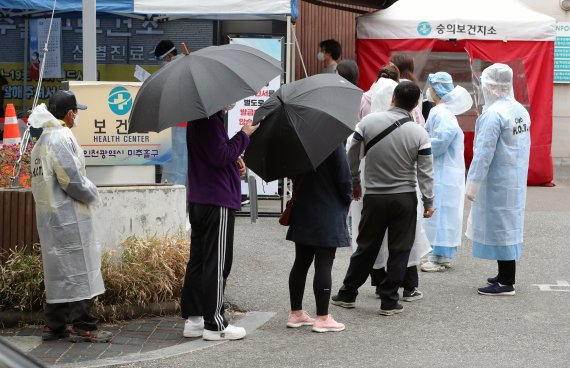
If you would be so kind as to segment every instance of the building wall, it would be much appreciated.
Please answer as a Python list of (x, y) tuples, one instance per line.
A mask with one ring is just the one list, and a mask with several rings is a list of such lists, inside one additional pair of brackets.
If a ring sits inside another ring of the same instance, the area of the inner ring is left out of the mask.
[[(328, 39), (334, 39), (340, 42), (342, 49), (341, 59), (355, 59), (355, 46), (356, 18), (359, 14), (352, 12), (329, 8), (322, 6), (317, 6), (304, 1), (299, 1), (299, 18), (296, 25), (296, 33), (301, 51), (307, 70), (309, 76), (319, 73), (323, 67), (322, 63), (317, 61), (317, 56), (320, 41)], [(296, 68), (295, 78), (298, 79), (305, 77), (298, 51), (296, 51), (295, 69)]]
[[(570, 104), (567, 102), (570, 101), (570, 84), (554, 84), (553, 119), (553, 136), (552, 153), (555, 164), (570, 164)], [(526, 5), (535, 10), (555, 18), (561, 22), (570, 22), (570, 12), (565, 12), (560, 8), (558, 0), (539, 1), (537, 0), (522, 0)]]

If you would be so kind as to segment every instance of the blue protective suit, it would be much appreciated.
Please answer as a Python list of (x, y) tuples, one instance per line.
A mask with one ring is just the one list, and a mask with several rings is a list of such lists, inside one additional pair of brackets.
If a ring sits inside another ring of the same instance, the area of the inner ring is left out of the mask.
[(166, 182), (172, 184), (187, 185), (188, 159), (188, 155), (186, 139), (186, 127), (175, 126), (171, 128), (172, 150), (172, 154), (171, 161), (163, 166), (162, 183)]
[(474, 155), (467, 178), (467, 197), (474, 199), (468, 221), (466, 234), (473, 242), (473, 255), (478, 258), (497, 260), (518, 260), (521, 256), (523, 238), (526, 191), (530, 146), (530, 118), (526, 109), (510, 96), (499, 99), (490, 105), (476, 121)]
[(434, 161), (433, 165), (435, 177), (434, 186), (435, 201), (434, 206), (436, 210), (432, 217), (424, 220), (425, 231), (432, 246), (451, 247), (458, 247), (461, 243), (465, 186), (464, 139), (464, 135), (454, 114), (444, 104), (440, 104), (431, 109), (425, 128), (431, 137), (432, 152)]

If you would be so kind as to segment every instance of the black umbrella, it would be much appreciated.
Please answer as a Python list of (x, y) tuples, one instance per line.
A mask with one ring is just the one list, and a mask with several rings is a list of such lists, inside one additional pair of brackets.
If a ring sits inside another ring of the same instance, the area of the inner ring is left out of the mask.
[(261, 124), (252, 136), (244, 158), (247, 166), (263, 179), (269, 181), (284, 177), (293, 177), (301, 173), (313, 170), (344, 140), (348, 137), (355, 128), (362, 95), (362, 91), (342, 77), (335, 74), (320, 74), (281, 86), (254, 114), (253, 124)]
[(146, 80), (141, 87), (134, 102), (129, 121), (129, 132), (145, 133), (151, 131), (158, 132), (182, 122), (208, 117), (240, 99), (253, 95), (258, 92), (271, 80), (282, 73), (280, 62), (261, 51), (245, 45), (231, 44), (227, 45), (208, 47), (177, 58), (166, 65)]

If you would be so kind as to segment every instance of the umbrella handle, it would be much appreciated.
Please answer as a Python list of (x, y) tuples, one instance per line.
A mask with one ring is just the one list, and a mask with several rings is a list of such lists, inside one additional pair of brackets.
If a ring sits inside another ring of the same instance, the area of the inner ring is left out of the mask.
[(189, 55), (189, 51), (185, 43), (183, 42), (181, 43), (184, 55)]

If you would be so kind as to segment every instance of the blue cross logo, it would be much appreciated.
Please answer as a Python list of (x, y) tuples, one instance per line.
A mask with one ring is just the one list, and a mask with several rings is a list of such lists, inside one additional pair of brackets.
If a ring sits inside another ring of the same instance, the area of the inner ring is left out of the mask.
[(432, 30), (432, 29), (431, 25), (427, 22), (420, 22), (418, 25), (417, 29), (418, 33), (422, 36), (426, 36), (430, 34)]
[(133, 102), (132, 97), (129, 91), (124, 87), (120, 86), (116, 87), (110, 91), (108, 98), (109, 107), (112, 112), (118, 115), (124, 115), (130, 112)]

